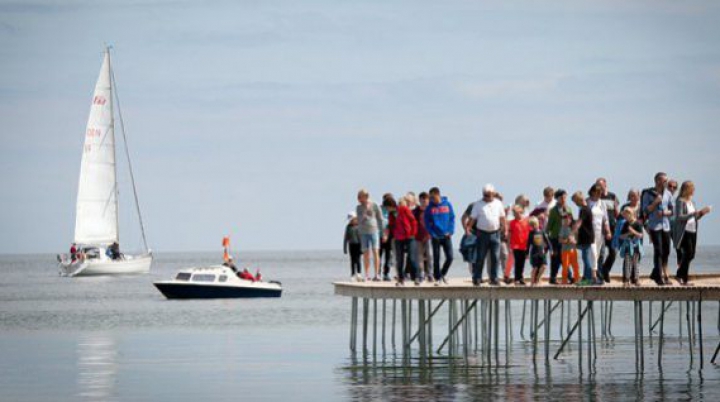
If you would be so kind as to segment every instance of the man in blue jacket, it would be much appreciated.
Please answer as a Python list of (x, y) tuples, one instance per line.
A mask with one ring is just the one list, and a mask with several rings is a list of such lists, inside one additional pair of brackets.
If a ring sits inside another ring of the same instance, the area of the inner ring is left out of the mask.
[[(429, 190), (430, 199), (430, 203), (425, 212), (425, 225), (427, 230), (431, 236), (433, 255), (434, 275), (437, 287), (441, 279), (445, 283), (447, 283), (445, 277), (453, 261), (453, 255), (452, 236), (454, 232), (455, 218), (453, 207), (446, 197), (442, 197), (439, 188), (434, 187)], [(445, 262), (440, 270), (440, 251), (441, 247), (445, 256)]]

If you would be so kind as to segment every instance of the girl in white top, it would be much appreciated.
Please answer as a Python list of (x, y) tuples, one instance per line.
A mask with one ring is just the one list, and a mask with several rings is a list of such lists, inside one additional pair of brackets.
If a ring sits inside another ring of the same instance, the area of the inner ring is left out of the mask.
[[(602, 188), (599, 184), (594, 184), (590, 189), (587, 203), (592, 213), (594, 236), (594, 243), (591, 247), (591, 260), (593, 272), (597, 274), (599, 256), (606, 239), (609, 240), (611, 235), (607, 217), (607, 211), (605, 205), (601, 200)], [(595, 275), (597, 282), (602, 282), (602, 275)]]

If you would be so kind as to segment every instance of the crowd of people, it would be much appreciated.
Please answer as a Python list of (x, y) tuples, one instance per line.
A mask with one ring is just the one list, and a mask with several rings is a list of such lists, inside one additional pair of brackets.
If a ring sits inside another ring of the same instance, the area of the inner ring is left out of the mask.
[[(548, 283), (552, 285), (575, 284), (579, 286), (600, 285), (610, 282), (610, 273), (618, 256), (622, 261), (622, 283), (627, 286), (639, 286), (639, 264), (643, 254), (643, 244), (646, 232), (653, 248), (653, 268), (649, 278), (660, 286), (670, 285), (669, 259), (671, 247), (675, 247), (677, 258), (675, 280), (682, 285), (689, 285), (689, 267), (695, 255), (699, 219), (711, 212), (711, 207), (698, 208), (693, 201), (695, 186), (692, 181), (684, 181), (678, 190), (678, 182), (659, 171), (654, 178), (654, 185), (643, 190), (631, 189), (622, 205), (616, 195), (609, 190), (606, 178), (598, 178), (586, 193), (579, 191), (570, 194), (562, 189), (544, 188), (542, 200), (532, 209), (528, 196), (518, 195), (511, 205), (506, 205), (502, 196), (492, 184), (484, 185), (481, 199), (469, 204), (461, 216), (462, 234), (459, 250), (468, 265), (474, 285), (478, 286), (486, 282), (484, 276), (485, 266), (490, 285), (510, 284), (525, 285), (525, 265), (530, 262), (530, 286), (538, 285), (549, 267)], [(447, 283), (446, 276), (454, 261), (453, 246), (456, 218), (453, 206), (436, 186), (419, 194), (409, 192), (397, 200), (392, 194), (384, 194), (380, 206), (372, 200), (368, 191), (362, 188), (358, 193), (356, 210), (349, 213), (344, 239), (344, 252), (350, 255), (351, 279), (357, 281), (391, 281), (391, 268), (396, 267), (394, 278), (397, 286), (403, 286), (406, 280), (412, 280), (416, 286), (426, 281), (437, 286)], [(570, 201), (576, 206), (577, 214), (573, 211)], [(581, 277), (579, 259), (583, 267)]]

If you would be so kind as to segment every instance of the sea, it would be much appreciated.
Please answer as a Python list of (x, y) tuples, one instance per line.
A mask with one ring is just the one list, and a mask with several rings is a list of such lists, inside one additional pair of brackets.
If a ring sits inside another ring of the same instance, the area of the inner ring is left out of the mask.
[[(240, 254), (240, 266), (247, 266), (253, 273), (259, 269), (266, 280), (280, 280), (284, 289), (280, 299), (190, 300), (166, 300), (153, 286), (152, 281), (170, 278), (180, 268), (219, 263), (221, 253), (157, 253), (150, 274), (136, 276), (69, 278), (58, 276), (55, 255), (0, 255), (0, 401), (333, 401), (337, 400), (442, 401), (648, 400), (720, 400), (720, 366), (708, 362), (720, 340), (719, 304), (710, 301), (703, 304), (704, 365), (701, 370), (696, 340), (692, 361), (684, 318), (677, 306), (668, 308), (662, 359), (658, 359), (658, 331), (645, 330), (643, 371), (636, 367), (632, 304), (614, 303), (612, 337), (598, 334), (597, 357), (592, 368), (578, 365), (578, 352), (573, 341), (557, 360), (532, 359), (532, 343), (526, 330), (521, 335), (522, 301), (511, 305), (512, 337), (509, 343), (500, 345), (503, 365), (485, 365), (471, 345), (469, 355), (449, 357), (442, 351), (429, 361), (417, 359), (417, 346), (409, 356), (393, 344), (388, 322), (382, 344), (350, 352), (350, 299), (334, 295), (333, 282), (349, 278), (348, 258), (338, 251), (272, 251)], [(720, 246), (700, 247), (692, 271), (708, 273), (720, 273)], [(447, 314), (439, 314), (433, 329), (436, 347), (447, 328)], [(467, 265), (458, 261), (451, 268), (450, 277), (468, 277)], [(550, 347), (553, 352), (560, 346), (559, 324), (556, 318)], [(647, 274), (651, 259), (646, 257), (641, 269)], [(385, 304), (389, 323), (393, 303)], [(656, 320), (660, 306), (655, 303), (655, 315), (645, 321)]]

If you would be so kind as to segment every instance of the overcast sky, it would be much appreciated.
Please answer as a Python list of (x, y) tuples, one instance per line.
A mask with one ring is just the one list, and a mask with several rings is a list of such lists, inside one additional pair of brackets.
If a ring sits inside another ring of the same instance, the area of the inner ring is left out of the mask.
[[(113, 60), (150, 246), (159, 252), (219, 249), (222, 235), (232, 234), (234, 247), (242, 249), (328, 249), (341, 247), (345, 214), (355, 207), (357, 189), (367, 187), (376, 199), (387, 190), (396, 194), (439, 186), (459, 210), (478, 197), (482, 185), (490, 181), (509, 198), (524, 192), (537, 202), (545, 185), (585, 191), (597, 176), (606, 176), (612, 189), (624, 199), (629, 186), (650, 187), (654, 173), (662, 169), (678, 180), (694, 179), (699, 205), (720, 205), (720, 3), (713, 1), (584, 2), (378, 1), (141, 1), (131, 2), (77, 1), (48, 2), (38, 1), (0, 2), (0, 253), (65, 252), (73, 238), (76, 193), (84, 131), (105, 43), (113, 45)], [(121, 164), (123, 247), (130, 249), (140, 245), (125, 166)], [(720, 210), (704, 220), (699, 237), (704, 244), (720, 244)]]

